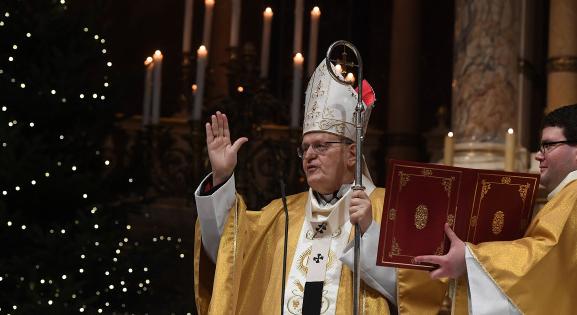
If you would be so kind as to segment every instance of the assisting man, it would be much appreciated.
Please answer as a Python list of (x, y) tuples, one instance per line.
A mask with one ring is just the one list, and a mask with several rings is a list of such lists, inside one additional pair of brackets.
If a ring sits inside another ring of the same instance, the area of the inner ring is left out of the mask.
[[(535, 158), (540, 164), (540, 182), (549, 192), (546, 205), (536, 214), (522, 239), (504, 242), (489, 242), (476, 245), (462, 242), (446, 225), (446, 232), (451, 241), (451, 248), (446, 256), (426, 256), (416, 257), (417, 261), (438, 264), (440, 268), (430, 273), (433, 278), (447, 277), (460, 279), (462, 294), (465, 298), (457, 301), (465, 312), (469, 309), (474, 314), (575, 314), (577, 305), (574, 298), (577, 291), (577, 104), (559, 108), (546, 115), (543, 119), (540, 149)], [(471, 295), (467, 302), (467, 293)]]

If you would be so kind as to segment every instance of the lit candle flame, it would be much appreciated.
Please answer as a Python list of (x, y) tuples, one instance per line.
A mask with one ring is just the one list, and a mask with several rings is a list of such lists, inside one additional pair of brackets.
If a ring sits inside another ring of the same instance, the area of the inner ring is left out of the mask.
[(297, 64), (303, 64), (304, 60), (304, 58), (301, 53), (296, 53), (293, 59), (294, 63)]
[(162, 59), (163, 57), (163, 56), (160, 50), (156, 50), (153, 56), (154, 61), (155, 60)]
[(199, 58), (205, 58), (207, 56), (208, 52), (205, 46), (203, 45), (201, 45), (197, 51), (197, 54)]
[(346, 81), (350, 83), (354, 83), (355, 79), (355, 78), (353, 74), (349, 72), (350, 73), (347, 73), (345, 80)]
[(342, 72), (342, 66), (339, 64), (338, 63), (335, 67), (335, 72), (336, 70), (337, 74), (342, 74), (343, 70)]
[(311, 16), (313, 16), (317, 17), (321, 15), (321, 12), (318, 6), (315, 6), (311, 11)]

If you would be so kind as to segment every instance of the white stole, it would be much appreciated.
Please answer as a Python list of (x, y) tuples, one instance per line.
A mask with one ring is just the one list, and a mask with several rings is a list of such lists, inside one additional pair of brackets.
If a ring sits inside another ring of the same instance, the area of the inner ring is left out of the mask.
[[(337, 305), (337, 299), (342, 267), (342, 263), (339, 259), (342, 255), (344, 249), (348, 242), (352, 227), (349, 218), (349, 207), (352, 190), (350, 189), (333, 205), (323, 207), (319, 205), (310, 188), (305, 213), (305, 217), (289, 273), (286, 283), (284, 310), (286, 314), (302, 314), (304, 288), (307, 280), (308, 262), (311, 255), (313, 244), (313, 237), (318, 227), (318, 222), (326, 222), (326, 228), (323, 232), (330, 236), (330, 245), (326, 267), (322, 297), (321, 314), (335, 314)], [(363, 177), (366, 195), (370, 195), (376, 186), (368, 179)], [(329, 213), (328, 217), (322, 216)]]

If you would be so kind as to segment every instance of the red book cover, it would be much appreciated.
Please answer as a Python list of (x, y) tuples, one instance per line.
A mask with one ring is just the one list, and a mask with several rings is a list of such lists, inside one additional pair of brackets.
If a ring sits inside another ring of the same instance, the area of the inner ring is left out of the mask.
[(522, 237), (531, 219), (533, 205), (539, 184), (539, 175), (488, 170), (481, 170), (396, 160), (390, 160), (386, 189), (377, 262), (378, 265), (430, 270), (435, 266), (414, 263), (414, 257), (422, 255), (443, 255), (447, 253), (450, 243), (444, 232), (444, 224), (446, 221), (462, 240), (476, 244), (481, 242), (518, 239)]

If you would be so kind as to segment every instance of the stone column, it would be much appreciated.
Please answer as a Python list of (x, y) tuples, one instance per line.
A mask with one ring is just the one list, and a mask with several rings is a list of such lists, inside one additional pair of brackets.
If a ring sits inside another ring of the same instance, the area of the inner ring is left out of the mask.
[(521, 31), (521, 18), (522, 4), (521, 0), (456, 0), (456, 14), (454, 50), (454, 63), (452, 89), (452, 129), (456, 138), (455, 164), (461, 166), (490, 169), (504, 169), (504, 137), (508, 128), (517, 128), (518, 84), (518, 61)]
[(577, 103), (577, 1), (573, 0), (551, 0), (550, 5), (549, 28), (549, 41), (547, 66), (548, 74), (547, 103), (547, 112), (555, 109), (561, 106)]
[(209, 64), (206, 75), (208, 80), (206, 84), (205, 105), (210, 100), (215, 100), (227, 96), (229, 91), (228, 84), (228, 72), (225, 65), (229, 62), (230, 55), (229, 48), (231, 17), (231, 0), (216, 0), (215, 3), (212, 29), (211, 44), (209, 52)]
[(535, 1), (529, 0), (521, 0), (520, 33), (518, 72), (518, 88), (517, 111), (517, 124), (515, 128), (517, 135), (517, 143), (521, 146), (521, 150), (526, 150), (535, 139), (531, 139), (531, 128), (535, 127), (530, 125), (532, 104), (536, 100), (532, 97), (535, 83), (535, 70), (536, 50), (535, 52), (536, 23), (535, 14), (536, 10)]
[(418, 96), (419, 54), (420, 9), (418, 0), (394, 0), (392, 6), (393, 13), (391, 15), (393, 19), (392, 24), (389, 90), (387, 145), (387, 157), (412, 160), (419, 158), (417, 109), (419, 100)]

